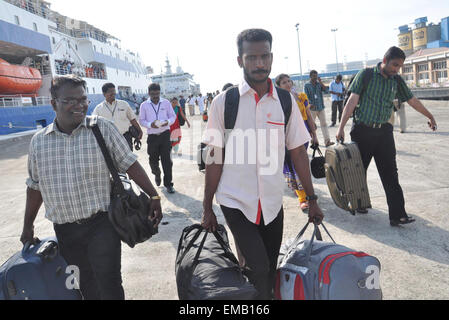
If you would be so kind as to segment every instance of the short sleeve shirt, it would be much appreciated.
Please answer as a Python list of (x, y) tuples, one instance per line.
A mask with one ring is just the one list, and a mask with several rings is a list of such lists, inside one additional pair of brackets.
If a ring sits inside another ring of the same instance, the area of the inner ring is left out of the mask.
[(244, 80), (239, 86), (240, 98), (239, 109), (234, 129), (225, 142), (225, 129), (224, 118), (226, 93), (222, 93), (213, 100), (209, 114), (209, 119), (203, 142), (218, 148), (225, 148), (225, 161), (222, 174), (216, 194), (216, 200), (221, 205), (239, 210), (254, 224), (260, 224), (262, 213), (264, 222), (268, 225), (276, 218), (282, 206), (284, 183), (283, 169), (285, 153), (285, 148), (292, 150), (301, 146), (310, 141), (310, 136), (305, 126), (298, 108), (294, 107), (296, 103), (292, 95), (292, 113), (286, 129), (286, 121), (279, 98), (271, 83), (271, 91), (260, 98), (257, 94)]
[(398, 98), (402, 103), (413, 98), (413, 94), (404, 81), (399, 75), (387, 78), (383, 77), (380, 71), (380, 64), (374, 70), (373, 77), (363, 92), (363, 81), (365, 74), (365, 70), (360, 71), (356, 76), (349, 89), (353, 93), (361, 95), (360, 101), (355, 113), (356, 122), (361, 122), (369, 125), (374, 124), (383, 124), (388, 122), (393, 111), (394, 106), (393, 101)]
[(129, 127), (131, 126), (131, 121), (137, 119), (136, 115), (132, 109), (126, 101), (120, 100), (115, 100), (111, 105), (106, 101), (103, 102), (96, 107), (91, 115), (95, 115), (103, 117), (113, 122), (116, 126), (121, 134), (124, 134), (129, 131)]
[[(91, 128), (87, 128), (87, 117), (82, 124), (69, 135), (62, 133), (54, 123), (36, 133), (32, 139), (30, 144), (28, 162), (28, 170), (29, 176), (26, 183), (29, 188), (41, 192), (46, 211), (46, 218), (52, 222), (58, 224), (72, 223), (79, 220), (88, 218), (99, 211), (107, 211), (110, 203), (111, 182), (109, 170)], [(119, 132), (112, 122), (100, 117), (91, 117), (97, 122), (118, 172), (125, 173), (137, 160), (137, 156), (132, 153), (124, 137)]]

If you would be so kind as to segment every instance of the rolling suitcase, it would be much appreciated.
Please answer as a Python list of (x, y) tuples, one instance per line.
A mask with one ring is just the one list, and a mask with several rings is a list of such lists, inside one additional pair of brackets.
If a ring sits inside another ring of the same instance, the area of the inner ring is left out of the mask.
[(354, 215), (358, 209), (372, 208), (366, 178), (366, 174), (358, 147), (356, 143), (339, 143), (326, 149), (325, 161), (326, 179), (332, 197), (336, 205)]
[(258, 294), (253, 285), (249, 283), (247, 278), (243, 275), (238, 262), (231, 250), (229, 246), (226, 229), (220, 224), (216, 233), (210, 234), (200, 225), (193, 225), (184, 229), (179, 243), (175, 267), (178, 295), (180, 300), (251, 300)]
[(26, 244), (23, 249), (12, 257), (4, 264), (0, 268), (0, 300), (81, 300), (82, 297), (79, 290), (73, 289), (76, 284), (76, 281), (71, 273), (65, 273), (68, 271), (67, 264), (59, 252), (58, 245), (56, 238), (50, 238), (42, 241), (35, 245)]
[(382, 291), (380, 287), (380, 274), (381, 266), (378, 259), (365, 253), (356, 251), (347, 247), (334, 243), (329, 243), (314, 239), (322, 239), (317, 225), (311, 240), (300, 240), (309, 225), (309, 222), (294, 240), (282, 247), (280, 252), (275, 291), (276, 299), (281, 300), (382, 300)]

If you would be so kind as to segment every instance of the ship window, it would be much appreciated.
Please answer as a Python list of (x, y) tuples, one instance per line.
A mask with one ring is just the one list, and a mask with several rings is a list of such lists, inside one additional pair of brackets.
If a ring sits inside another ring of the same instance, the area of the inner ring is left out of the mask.
[(53, 36), (52, 39), (53, 44), (57, 43), (56, 42), (55, 38)]
[(89, 94), (89, 89), (90, 88), (86, 87), (87, 94)]
[(36, 23), (33, 23), (33, 27), (34, 31), (38, 32), (38, 28)]
[(15, 23), (20, 26), (20, 21), (18, 16), (14, 16), (15, 18)]
[(92, 90), (93, 90), (93, 94), (95, 94), (95, 87), (93, 87)]

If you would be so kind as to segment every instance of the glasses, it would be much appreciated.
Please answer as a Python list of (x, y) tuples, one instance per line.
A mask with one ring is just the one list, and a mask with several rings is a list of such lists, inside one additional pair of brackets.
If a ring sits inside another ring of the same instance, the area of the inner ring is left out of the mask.
[(77, 105), (79, 104), (84, 105), (88, 105), (92, 102), (86, 97), (85, 97), (78, 99), (74, 98), (68, 99), (62, 99), (64, 100), (57, 99), (57, 100), (66, 105), (72, 106), (72, 107)]

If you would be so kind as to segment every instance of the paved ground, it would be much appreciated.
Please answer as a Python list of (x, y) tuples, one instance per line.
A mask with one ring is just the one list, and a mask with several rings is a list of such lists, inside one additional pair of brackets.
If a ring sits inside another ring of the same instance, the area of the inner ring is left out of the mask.
[[(320, 198), (319, 203), (326, 216), (325, 223), (337, 242), (359, 251), (363, 251), (378, 257), (382, 264), (381, 283), (385, 299), (449, 299), (449, 184), (449, 102), (428, 101), (424, 104), (433, 112), (439, 125), (439, 130), (436, 134), (429, 130), (423, 117), (407, 106), (408, 132), (400, 135), (397, 126), (395, 131), (398, 153), (399, 176), (404, 191), (408, 213), (417, 218), (417, 223), (399, 228), (390, 228), (385, 197), (374, 162), (367, 173), (373, 208), (368, 215), (354, 217), (333, 205), (325, 180), (315, 180), (314, 184)], [(179, 237), (183, 228), (200, 220), (201, 216), (204, 175), (198, 172), (194, 157), (202, 130), (185, 128), (182, 146), (183, 156), (174, 158), (175, 195), (168, 195), (162, 188), (164, 219), (168, 224), (160, 227), (160, 233), (148, 242), (133, 249), (123, 246), (122, 268), (125, 291), (128, 299), (159, 299), (170, 300), (177, 299), (174, 265)], [(27, 176), (27, 154), (30, 137), (0, 141), (0, 171), (2, 176), (0, 183), (0, 263), (4, 261), (21, 248), (19, 238), (21, 233), (25, 203), (25, 180)], [(285, 240), (294, 237), (306, 222), (307, 218), (300, 210), (297, 201), (291, 192), (285, 187)], [(35, 224), (36, 235), (42, 238), (53, 234), (52, 226), (44, 217), (42, 209)], [(141, 164), (150, 172), (145, 147), (138, 153)], [(216, 207), (220, 222), (225, 223), (220, 210)], [(334, 137), (337, 129), (331, 128), (331, 133)], [(348, 137), (350, 127), (345, 130)], [(201, 123), (197, 116), (194, 121)], [(323, 140), (319, 129), (319, 137)]]

